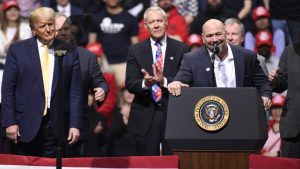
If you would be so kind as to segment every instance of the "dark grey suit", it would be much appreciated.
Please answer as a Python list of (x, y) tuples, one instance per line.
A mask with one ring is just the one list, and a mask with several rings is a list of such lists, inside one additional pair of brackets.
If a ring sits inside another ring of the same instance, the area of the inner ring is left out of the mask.
[[(256, 87), (258, 90), (261, 96), (265, 96), (271, 98), (272, 89), (268, 82), (267, 78), (265, 74), (260, 66), (255, 53), (251, 51), (238, 46), (230, 45), (233, 54), (234, 60), (236, 79), (236, 87)], [(194, 52), (185, 54), (182, 61), (181, 66), (179, 70), (174, 79), (174, 81), (180, 81), (194, 87), (213, 87), (212, 74), (211, 68), (211, 60), (206, 47), (202, 47)]]
[[(130, 47), (128, 54), (126, 77), (126, 87), (131, 93), (135, 94), (130, 114), (128, 125), (128, 130), (137, 136), (148, 139), (144, 142), (137, 138), (139, 155), (159, 155), (159, 142), (163, 140), (166, 116), (167, 103), (169, 94), (167, 88), (162, 88), (163, 95), (161, 105), (157, 105), (151, 98), (151, 89), (146, 89), (142, 88), (142, 84), (144, 77), (141, 71), (142, 68), (153, 75), (152, 65), (153, 61), (150, 39), (139, 43)], [(171, 38), (167, 38), (167, 46), (165, 56), (163, 74), (167, 79), (168, 83), (172, 82), (175, 75), (180, 65), (183, 54), (189, 51), (189, 48), (184, 44)], [(163, 146), (163, 154), (168, 154), (167, 149), (164, 153), (164, 144)]]
[(288, 88), (287, 95), (285, 105), (284, 105), (280, 123), (280, 134), (282, 139), (282, 155), (285, 157), (300, 158), (300, 101), (299, 96), (300, 98), (300, 56), (296, 54), (295, 50), (294, 50), (293, 46), (287, 46), (284, 50), (280, 59), (279, 64), (279, 68), (278, 77), (276, 82), (273, 87), (275, 92), (282, 92)]
[[(109, 89), (108, 85), (104, 79), (98, 63), (97, 59), (95, 55), (89, 51), (81, 47), (77, 47), (77, 52), (78, 50), (81, 71), (82, 91), (82, 103), (83, 107), (82, 126), (80, 137), (80, 141), (73, 147), (69, 150), (68, 156), (85, 156), (87, 155), (85, 151), (85, 144), (84, 144), (88, 138), (88, 131), (90, 127), (90, 122), (88, 116), (89, 111), (88, 104), (88, 97), (89, 91), (93, 91), (94, 88), (101, 87), (105, 92), (107, 94)], [(98, 103), (99, 107), (103, 102), (100, 102), (102, 103)]]

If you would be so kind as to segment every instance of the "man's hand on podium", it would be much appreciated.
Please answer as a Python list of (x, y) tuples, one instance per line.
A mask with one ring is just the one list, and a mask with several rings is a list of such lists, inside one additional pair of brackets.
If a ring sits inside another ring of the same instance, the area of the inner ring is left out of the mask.
[(174, 96), (178, 96), (181, 95), (181, 88), (184, 87), (189, 87), (189, 85), (187, 84), (185, 84), (179, 81), (175, 81), (171, 82), (168, 86), (168, 90), (170, 94)]

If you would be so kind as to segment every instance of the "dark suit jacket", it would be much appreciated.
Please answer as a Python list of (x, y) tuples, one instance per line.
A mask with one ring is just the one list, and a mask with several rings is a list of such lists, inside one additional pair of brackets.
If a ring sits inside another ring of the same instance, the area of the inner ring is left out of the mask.
[[(258, 89), (261, 96), (265, 96), (271, 98), (271, 94), (272, 90), (268, 83), (268, 79), (260, 66), (255, 53), (251, 51), (238, 46), (230, 45), (233, 54), (235, 67), (236, 81), (236, 87), (255, 87)], [(182, 82), (194, 87), (213, 87), (212, 77), (211, 60), (206, 47), (202, 47), (194, 52), (185, 54), (182, 61), (181, 66), (174, 80)]]
[[(133, 101), (128, 124), (128, 129), (135, 134), (143, 136), (146, 135), (151, 125), (154, 112), (158, 105), (152, 100), (151, 95), (151, 89), (142, 89), (142, 82), (144, 77), (141, 71), (142, 68), (146, 70), (149, 74), (153, 75), (152, 65), (153, 61), (150, 39), (147, 40), (139, 43), (130, 47), (128, 54), (127, 66), (126, 73), (126, 88), (132, 93), (136, 95)], [(167, 46), (165, 56), (163, 74), (167, 79), (168, 83), (172, 82), (175, 75), (180, 65), (183, 54), (189, 51), (189, 48), (184, 44), (171, 38), (167, 38)], [(163, 95), (162, 100), (162, 105), (166, 113), (167, 107), (168, 91), (166, 88), (162, 88)]]
[(279, 64), (279, 68), (278, 77), (273, 89), (276, 92), (282, 92), (288, 88), (286, 100), (283, 110), (280, 122), (280, 136), (283, 138), (293, 138), (299, 136), (300, 130), (300, 92), (300, 56), (296, 54), (293, 46), (287, 46), (284, 50), (280, 59)]
[[(21, 137), (20, 138), (20, 142), (29, 142), (36, 136), (41, 124), (43, 116), (42, 116), (45, 104), (45, 98), (40, 60), (39, 55), (36, 38), (35, 37), (12, 44), (9, 49), (5, 66), (4, 71), (2, 89), (2, 126), (7, 127), (13, 125), (18, 125), (19, 127)], [(80, 66), (77, 51), (73, 50), (66, 54), (63, 59), (63, 97), (62, 97), (64, 109), (63, 120), (65, 123), (62, 132), (67, 136), (69, 127), (76, 128), (81, 128), (81, 122), (82, 107), (81, 96), (81, 83)], [(58, 60), (56, 57), (55, 60), (54, 70), (51, 94), (50, 113), (51, 126), (54, 134), (57, 137), (58, 102), (58, 94), (57, 90), (58, 78)]]
[(83, 124), (81, 136), (83, 139), (87, 133), (87, 131), (86, 131), (89, 127), (89, 123), (88, 116), (87, 114), (89, 110), (88, 107), (88, 97), (89, 91), (90, 89), (93, 93), (93, 89), (97, 87), (100, 87), (105, 91), (106, 95), (109, 89), (107, 84), (102, 75), (97, 59), (95, 55), (89, 51), (81, 47), (77, 47), (77, 49), (79, 56), (81, 72), (82, 86), (82, 93), (83, 113), (83, 119), (82, 117)]

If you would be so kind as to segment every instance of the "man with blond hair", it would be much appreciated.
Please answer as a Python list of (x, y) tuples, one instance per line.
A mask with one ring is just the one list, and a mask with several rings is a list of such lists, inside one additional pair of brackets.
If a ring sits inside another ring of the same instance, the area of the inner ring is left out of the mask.
[[(43, 7), (33, 10), (29, 18), (29, 21), (31, 29), (34, 35), (32, 38), (12, 44), (8, 51), (6, 64), (3, 75), (2, 94), (2, 125), (5, 129), (6, 135), (13, 143), (13, 153), (23, 155), (50, 157), (55, 157), (58, 132), (58, 67), (57, 57), (54, 54), (54, 50), (51, 46), (55, 37), (55, 12), (50, 8)], [(79, 59), (76, 51), (68, 51), (63, 58), (63, 85), (62, 94), (63, 108), (62, 120), (65, 122), (61, 129), (63, 140), (69, 144), (76, 143), (80, 135), (80, 125), (82, 107), (81, 96), (81, 80)]]

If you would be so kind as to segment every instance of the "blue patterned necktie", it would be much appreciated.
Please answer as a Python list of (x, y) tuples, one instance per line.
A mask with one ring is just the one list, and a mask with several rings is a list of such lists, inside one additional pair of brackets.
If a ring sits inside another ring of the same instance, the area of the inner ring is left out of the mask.
[[(152, 98), (155, 102), (159, 102), (161, 100), (162, 96), (162, 91), (158, 84), (154, 84), (151, 89), (151, 94)], [(156, 42), (155, 44), (157, 47), (156, 55), (155, 56), (155, 63), (158, 64), (161, 70), (163, 69), (163, 59), (161, 47), (161, 43), (160, 42)]]

